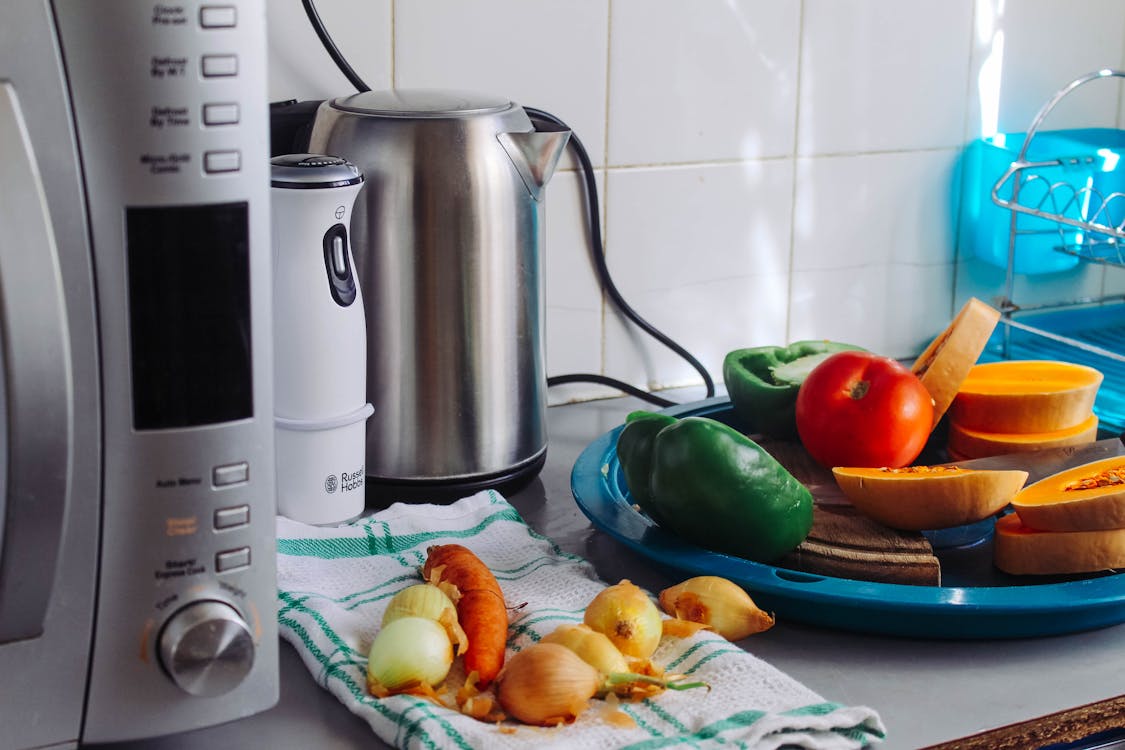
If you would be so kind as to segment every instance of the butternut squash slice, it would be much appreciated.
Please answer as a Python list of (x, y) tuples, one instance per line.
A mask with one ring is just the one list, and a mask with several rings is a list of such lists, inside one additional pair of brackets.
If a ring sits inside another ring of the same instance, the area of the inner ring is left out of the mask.
[(1007, 573), (1018, 575), (1039, 575), (1089, 573), (1125, 568), (1125, 529), (1086, 531), (1039, 531), (1026, 526), (1017, 514), (1013, 513), (996, 520), (993, 549), (994, 565)]
[(1012, 360), (975, 365), (964, 380), (950, 408), (950, 420), (967, 429), (995, 433), (1042, 433), (1068, 429), (1083, 423), (1090, 415), (1104, 374), (1091, 367), (1059, 361), (1039, 360)]
[(896, 529), (914, 531), (948, 528), (980, 521), (1001, 511), (1024, 485), (1029, 474), (1024, 470), (975, 470), (954, 466), (917, 466), (900, 468), (868, 468), (834, 467), (833, 473), (842, 492), (861, 513), (886, 526)]
[(1096, 461), (1051, 475), (1024, 488), (1011, 501), (1023, 524), (1038, 530), (1055, 531), (1087, 531), (1125, 528), (1125, 457), (1117, 456)]
[(968, 459), (1084, 444), (1095, 440), (1097, 435), (1098, 421), (1096, 415), (1092, 415), (1075, 427), (1051, 432), (1033, 433), (994, 433), (977, 431), (964, 427), (953, 421), (949, 422), (948, 448), (951, 455), (955, 455), (963, 459)]
[(911, 367), (912, 372), (919, 377), (934, 401), (933, 426), (937, 425), (952, 403), (964, 380), (982, 353), (1000, 317), (1000, 312), (976, 298), (971, 298), (961, 309), (948, 327), (920, 354)]

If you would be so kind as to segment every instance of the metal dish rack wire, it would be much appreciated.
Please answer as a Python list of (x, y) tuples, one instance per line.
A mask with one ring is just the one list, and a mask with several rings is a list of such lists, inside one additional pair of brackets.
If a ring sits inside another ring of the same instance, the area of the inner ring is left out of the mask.
[[(1001, 359), (1056, 359), (1090, 365), (1102, 371), (1105, 377), (1095, 408), (1104, 431), (1125, 432), (1125, 294), (1104, 293), (1056, 303), (1021, 307), (1014, 300), (1016, 247), (1022, 236), (1047, 233), (1058, 235), (1053, 250), (1080, 258), (1080, 262), (1100, 264), (1108, 268), (1125, 268), (1125, 193), (1113, 191), (1102, 192), (1088, 178), (1081, 185), (1043, 175), (1044, 171), (1057, 175), (1060, 167), (1073, 167), (1094, 162), (1090, 156), (1034, 161), (1027, 160), (1029, 148), (1044, 119), (1068, 94), (1094, 80), (1125, 79), (1125, 71), (1104, 69), (1079, 77), (1062, 88), (1043, 106), (1027, 132), (1018, 156), (992, 187), (991, 197), (994, 204), (1011, 211), (1004, 296), (999, 300), (1001, 327), (988, 352)], [(1019, 214), (1045, 219), (1052, 224), (1038, 224), (1036, 229), (1020, 229), (1018, 219)]]

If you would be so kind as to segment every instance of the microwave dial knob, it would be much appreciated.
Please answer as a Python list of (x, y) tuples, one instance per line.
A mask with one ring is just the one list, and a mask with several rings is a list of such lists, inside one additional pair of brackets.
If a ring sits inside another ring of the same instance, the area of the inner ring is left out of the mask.
[(244, 619), (229, 605), (216, 601), (202, 601), (188, 605), (174, 614), (162, 630), (159, 640), (159, 652), (162, 666), (174, 682), (187, 693), (203, 697), (223, 695), (238, 686), (248, 674), (253, 664), (255, 651), (252, 635)]

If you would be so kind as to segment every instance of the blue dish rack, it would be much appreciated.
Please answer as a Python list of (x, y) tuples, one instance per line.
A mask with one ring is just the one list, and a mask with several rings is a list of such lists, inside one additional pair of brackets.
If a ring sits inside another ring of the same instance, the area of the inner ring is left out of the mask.
[[(1000, 301), (1001, 321), (982, 355), (983, 361), (1050, 359), (1086, 364), (1103, 372), (1104, 379), (1094, 406), (1103, 434), (1125, 433), (1125, 293), (1023, 308), (1012, 299), (1015, 275), (1025, 271), (1027, 243), (1035, 243), (1038, 253), (1044, 233), (1055, 235), (1046, 252), (1062, 253), (1073, 261), (1125, 268), (1125, 189), (1114, 180), (1091, 178), (1092, 171), (1103, 173), (1115, 167), (1118, 141), (1125, 142), (1120, 131), (1114, 131), (1114, 143), (1098, 149), (1088, 139), (1099, 131), (1074, 131), (1086, 140), (1084, 164), (1074, 164), (1075, 157), (1042, 158), (1043, 149), (1031, 146), (1043, 120), (1065, 96), (1088, 82), (1125, 77), (1125, 71), (1103, 69), (1073, 80), (1043, 106), (1025, 136), (1021, 150), (992, 188), (991, 199), (996, 206), (1010, 211), (1005, 287), (1005, 295)], [(1044, 139), (1056, 138), (1056, 134), (1044, 134)]]
[(1091, 366), (1103, 373), (1104, 378), (1094, 405), (1094, 410), (1099, 419), (1100, 432), (1114, 435), (1125, 433), (1125, 314), (1125, 303), (1083, 306), (1045, 311), (1009, 311), (1002, 319), (981, 357), (981, 361), (1014, 360), (1058, 360)]

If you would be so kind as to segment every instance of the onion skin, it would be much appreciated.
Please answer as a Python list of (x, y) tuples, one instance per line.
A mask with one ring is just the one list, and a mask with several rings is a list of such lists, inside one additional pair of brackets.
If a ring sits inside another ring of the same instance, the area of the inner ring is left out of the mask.
[(591, 628), (606, 635), (624, 656), (636, 659), (649, 659), (659, 645), (663, 630), (661, 613), (650, 597), (641, 589), (626, 578), (600, 591), (588, 605), (584, 614), (584, 622)]
[(409, 586), (397, 592), (388, 603), (381, 622), (384, 626), (395, 619), (405, 616), (417, 616), (440, 621), (441, 613), (449, 609), (455, 612), (455, 604), (439, 587), (426, 583)]
[(663, 590), (659, 597), (661, 608), (672, 617), (703, 624), (730, 641), (736, 641), (766, 630), (774, 625), (774, 617), (758, 607), (744, 589), (725, 578), (714, 576), (697, 576)]
[(598, 671), (565, 646), (554, 643), (539, 642), (513, 655), (506, 663), (496, 683), (496, 695), (501, 706), (507, 714), (524, 723), (539, 726), (553, 726), (573, 722), (589, 705), (589, 700), (596, 695), (603, 681)]
[(410, 585), (396, 593), (389, 602), (382, 619), (382, 626), (402, 617), (413, 616), (435, 620), (445, 629), (451, 640), (457, 647), (457, 655), (464, 653), (468, 645), (468, 637), (459, 624), (456, 607), (448, 595), (437, 586), (427, 583)]

